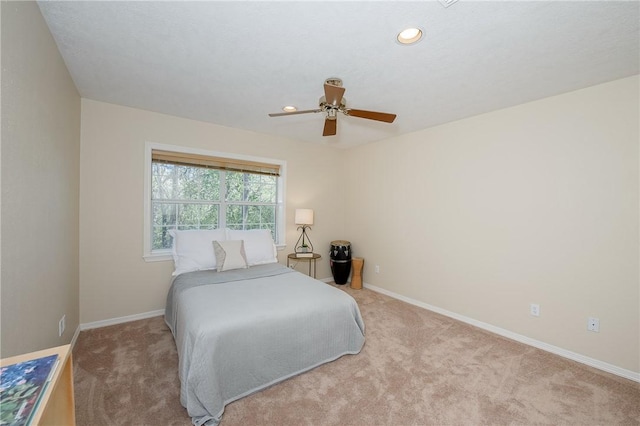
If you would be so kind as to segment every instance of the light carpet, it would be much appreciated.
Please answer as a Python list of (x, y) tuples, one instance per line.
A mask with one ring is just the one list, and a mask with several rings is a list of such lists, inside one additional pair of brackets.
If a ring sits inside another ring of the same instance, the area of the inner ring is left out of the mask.
[[(348, 355), (230, 404), (226, 407), (221, 426), (246, 425), (524, 425), (549, 424), (580, 425), (640, 425), (640, 384), (493, 334), (466, 324), (366, 289), (354, 290), (346, 286), (336, 286), (353, 295), (358, 302), (366, 325), (366, 344), (359, 355)], [(78, 426), (123, 425), (191, 425), (190, 419), (179, 401), (178, 359), (174, 341), (161, 316), (128, 323), (81, 332), (73, 352), (77, 422)]]

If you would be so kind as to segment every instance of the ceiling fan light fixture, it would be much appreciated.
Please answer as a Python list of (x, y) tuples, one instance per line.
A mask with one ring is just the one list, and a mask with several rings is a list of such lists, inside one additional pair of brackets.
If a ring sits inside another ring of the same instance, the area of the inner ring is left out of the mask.
[(277, 117), (302, 114), (323, 112), (325, 116), (325, 121), (322, 136), (335, 136), (337, 131), (337, 116), (339, 112), (347, 116), (349, 116), (388, 123), (393, 123), (396, 117), (395, 114), (348, 108), (346, 108), (346, 98), (343, 96), (346, 89), (342, 86), (342, 80), (335, 78), (330, 78), (325, 81), (324, 88), (324, 95), (319, 98), (319, 108), (315, 109), (298, 111), (297, 109), (292, 111), (287, 111), (287, 107), (283, 108), (285, 112), (277, 113), (270, 113), (268, 117)]
[(423, 33), (421, 29), (417, 28), (408, 28), (398, 33), (397, 40), (400, 44), (407, 45), (413, 44), (421, 40)]
[(297, 108), (295, 106), (287, 105), (289, 106), (285, 106), (281, 109), (285, 112), (293, 112), (297, 111)]

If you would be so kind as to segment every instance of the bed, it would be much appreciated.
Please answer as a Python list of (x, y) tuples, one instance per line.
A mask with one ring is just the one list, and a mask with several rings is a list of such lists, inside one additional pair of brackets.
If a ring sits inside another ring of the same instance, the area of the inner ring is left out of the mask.
[[(248, 250), (245, 257), (253, 260), (244, 267), (226, 269), (218, 263), (216, 271), (211, 269), (182, 272), (175, 277), (168, 292), (165, 319), (174, 337), (179, 355), (180, 399), (195, 425), (217, 425), (221, 420), (225, 405), (240, 398), (345, 355), (359, 353), (364, 343), (364, 324), (357, 304), (353, 298), (343, 291), (274, 262), (254, 264), (256, 251)], [(219, 261), (222, 254), (216, 252)]]

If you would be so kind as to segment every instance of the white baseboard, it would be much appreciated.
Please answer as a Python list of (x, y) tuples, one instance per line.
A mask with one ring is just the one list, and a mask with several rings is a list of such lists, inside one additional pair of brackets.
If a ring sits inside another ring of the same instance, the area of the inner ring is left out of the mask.
[(629, 370), (561, 348), (510, 331), (457, 314), (384, 289), (370, 284), (364, 283), (364, 287), (382, 294), (437, 313), (477, 327), (499, 335), (560, 356), (616, 375), (636, 382), (640, 382), (640, 373)]
[(81, 326), (79, 325), (78, 325), (71, 340), (70, 345), (71, 350), (72, 352), (75, 345), (81, 330)]
[(82, 324), (79, 327), (80, 331), (103, 327), (149, 318), (164, 315), (164, 309), (157, 310), (148, 312), (110, 319), (98, 321)]

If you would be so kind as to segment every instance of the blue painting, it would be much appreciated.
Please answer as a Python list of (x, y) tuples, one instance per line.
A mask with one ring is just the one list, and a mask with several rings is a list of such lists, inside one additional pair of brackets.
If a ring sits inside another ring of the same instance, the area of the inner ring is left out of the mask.
[(0, 425), (25, 426), (29, 424), (41, 396), (45, 389), (49, 379), (54, 371), (58, 355), (52, 355), (15, 364), (0, 368)]

